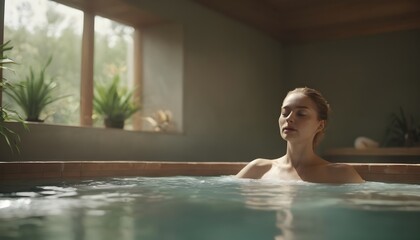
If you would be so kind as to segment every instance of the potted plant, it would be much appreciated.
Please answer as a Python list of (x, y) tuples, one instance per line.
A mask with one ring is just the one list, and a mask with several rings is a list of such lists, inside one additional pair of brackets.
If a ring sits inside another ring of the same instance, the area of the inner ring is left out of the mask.
[(134, 90), (129, 91), (126, 87), (120, 86), (120, 79), (119, 75), (115, 75), (110, 83), (106, 84), (98, 84), (95, 86), (94, 101), (94, 105), (93, 105), (95, 113), (99, 115), (104, 119), (104, 123), (105, 127), (110, 128), (117, 128), (124, 129), (125, 120), (130, 117), (140, 109), (138, 105), (137, 105), (132, 101), (132, 97)]
[(402, 146), (407, 147), (411, 147), (416, 146), (420, 144), (420, 124), (415, 122), (412, 114), (407, 117), (403, 109), (404, 108), (400, 108), (399, 114), (393, 113), (391, 116), (391, 120), (387, 128), (384, 142), (384, 146), (389, 146), (400, 147)]
[[(12, 153), (16, 150), (18, 153), (19, 151), (18, 143), (20, 142), (20, 138), (18, 134), (5, 126), (5, 122), (10, 121), (15, 121), (22, 122), (24, 127), (27, 129), (26, 125), (23, 123), (23, 119), (14, 111), (10, 109), (6, 106), (0, 105), (0, 135), (5, 141), (12, 152)], [(3, 54), (10, 50), (13, 48), (6, 45), (10, 44), (10, 41), (7, 42), (0, 45), (0, 70), (12, 70), (4, 65), (13, 64), (16, 63)], [(0, 82), (0, 91), (2, 92), (6, 89), (13, 86), (3, 76)]]
[(18, 83), (14, 86), (10, 88), (6, 92), (18, 105), (23, 111), (26, 116), (25, 120), (33, 122), (44, 122), (40, 119), (40, 115), (45, 108), (50, 104), (64, 97), (55, 97), (54, 92), (56, 89), (57, 85), (52, 79), (48, 80), (46, 76), (45, 71), (51, 62), (53, 57), (50, 57), (45, 65), (38, 74), (35, 74), (32, 68), (30, 68), (29, 74), (26, 79)]

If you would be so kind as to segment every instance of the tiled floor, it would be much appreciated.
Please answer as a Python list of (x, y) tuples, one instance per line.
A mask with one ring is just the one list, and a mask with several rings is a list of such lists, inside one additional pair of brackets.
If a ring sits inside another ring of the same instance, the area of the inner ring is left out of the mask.
[[(45, 162), (0, 162), (0, 181), (26, 180), (87, 179), (102, 177), (133, 176), (174, 176), (178, 175), (191, 176), (205, 176), (234, 175), (247, 164), (240, 162), (156, 162), (134, 161), (75, 161), (55, 162), (47, 161)], [(401, 183), (413, 183), (420, 184), (420, 164), (365, 164), (351, 163), (363, 178), (368, 181), (390, 182)]]

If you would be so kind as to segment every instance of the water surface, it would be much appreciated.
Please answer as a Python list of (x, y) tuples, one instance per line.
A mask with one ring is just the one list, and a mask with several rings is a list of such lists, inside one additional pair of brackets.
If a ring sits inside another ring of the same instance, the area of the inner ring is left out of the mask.
[(126, 240), (137, 239), (176, 240), (257, 239), (309, 239), (314, 240), (345, 239), (420, 239), (420, 185), (373, 183), (336, 185), (239, 179), (228, 176), (221, 177), (158, 177), (113, 178), (97, 180), (51, 183), (11, 184), (0, 183), (0, 239), (29, 239)]

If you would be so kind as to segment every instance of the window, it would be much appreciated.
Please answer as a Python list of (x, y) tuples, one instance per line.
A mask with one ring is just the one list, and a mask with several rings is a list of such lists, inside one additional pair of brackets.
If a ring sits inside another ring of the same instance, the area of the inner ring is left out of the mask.
[[(11, 40), (11, 45), (13, 49), (9, 54), (17, 64), (13, 66), (14, 72), (6, 71), (4, 73), (7, 78), (12, 82), (18, 82), (25, 79), (29, 74), (29, 69), (32, 68), (36, 74), (47, 62), (49, 57), (52, 57), (52, 61), (46, 70), (46, 76), (48, 80), (52, 79), (58, 84), (54, 93), (55, 97), (66, 96), (47, 107), (39, 118), (48, 123), (71, 125), (78, 125), (79, 120), (80, 70), (82, 22), (80, 20), (83, 16), (83, 12), (50, 1), (42, 0), (5, 0), (5, 16), (4, 37), (5, 41)], [(23, 115), (16, 103), (12, 101), (7, 95), (3, 95), (4, 104), (11, 106)]]
[[(100, 16), (95, 16), (94, 53), (94, 83), (111, 81), (114, 75), (119, 75), (124, 86), (133, 89), (140, 86), (136, 91), (140, 101), (141, 111), (131, 119), (127, 121), (125, 129), (133, 130), (182, 132), (183, 62), (183, 34), (182, 27), (178, 24), (165, 21), (158, 24), (145, 25), (140, 28), (134, 28)], [(51, 56), (53, 60), (46, 70), (48, 79), (53, 79), (58, 85), (55, 95), (57, 97), (66, 96), (47, 107), (41, 116), (46, 123), (66, 125), (80, 125), (81, 99), (81, 91), (84, 87), (81, 83), (83, 23), (84, 12), (47, 0), (5, 0), (5, 41), (11, 40), (14, 48), (10, 54), (19, 65), (15, 66), (15, 74), (6, 72), (8, 78), (16, 82), (21, 80), (28, 76), (30, 67), (39, 72)], [(95, 127), (103, 127), (102, 119), (93, 114)], [(4, 95), (4, 104), (18, 107), (11, 99)], [(127, 11), (136, 11), (136, 6), (128, 6)], [(149, 21), (151, 15), (147, 14)]]
[[(133, 54), (132, 50), (133, 42), (132, 35), (134, 31), (133, 28), (102, 17), (96, 16), (95, 18), (94, 65), (94, 83), (109, 84), (116, 75), (120, 78), (120, 86), (131, 90), (134, 87), (133, 82), (133, 68), (132, 70)], [(94, 126), (102, 126), (104, 125), (102, 117), (94, 113), (93, 116)], [(133, 129), (131, 119), (128, 119), (125, 124), (125, 129)]]

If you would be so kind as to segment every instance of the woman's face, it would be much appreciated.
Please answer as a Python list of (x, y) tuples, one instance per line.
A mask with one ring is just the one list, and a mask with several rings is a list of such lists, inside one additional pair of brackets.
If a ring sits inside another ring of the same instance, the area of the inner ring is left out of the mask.
[(314, 138), (317, 133), (323, 129), (324, 125), (324, 121), (318, 119), (318, 115), (316, 106), (314, 102), (308, 97), (302, 93), (291, 93), (284, 99), (279, 119), (279, 123), (280, 131), (282, 138), (288, 141), (294, 142), (299, 141), (309, 141), (312, 143)]

